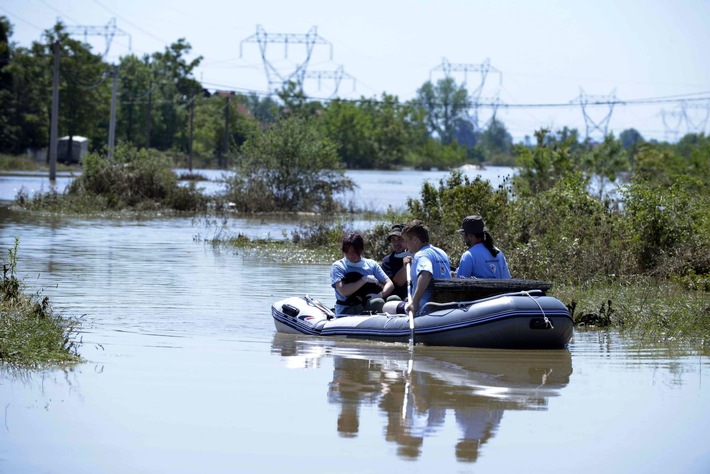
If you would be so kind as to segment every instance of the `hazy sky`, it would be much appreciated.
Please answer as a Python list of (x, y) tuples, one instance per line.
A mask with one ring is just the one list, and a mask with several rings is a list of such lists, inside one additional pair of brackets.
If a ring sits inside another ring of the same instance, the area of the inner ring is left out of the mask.
[[(488, 62), (491, 67), (479, 96), (500, 101), (497, 114), (517, 141), (543, 126), (556, 130), (567, 125), (598, 138), (609, 113), (608, 130), (617, 133), (633, 126), (646, 138), (673, 139), (675, 132), (707, 132), (710, 109), (710, 63), (706, 49), (710, 44), (710, 0), (565, 0), (390, 0), (347, 2), (332, 0), (277, 1), (151, 0), (0, 0), (0, 14), (8, 17), (15, 28), (11, 40), (23, 47), (41, 39), (41, 33), (60, 19), (67, 26), (106, 27), (114, 17), (118, 31), (106, 56), (109, 62), (131, 53), (140, 56), (162, 50), (181, 37), (191, 44), (193, 56), (204, 57), (195, 77), (209, 89), (267, 92), (268, 84), (259, 43), (254, 41), (258, 24), (271, 40), (304, 38), (309, 31), (316, 40), (307, 70), (322, 77), (307, 79), (303, 87), (311, 97), (328, 98), (334, 93), (334, 74), (340, 66), (345, 74), (337, 91), (343, 98), (379, 97), (386, 92), (408, 101), (425, 81), (443, 79), (442, 64), (446, 61), (470, 72), (452, 72), (453, 79), (475, 92), (484, 77), (475, 69)], [(306, 59), (306, 45), (268, 42), (264, 59), (285, 77)], [(88, 36), (94, 52), (104, 52), (107, 43), (103, 36)], [(594, 101), (613, 98), (622, 103), (611, 106), (592, 105)], [(481, 126), (491, 116), (491, 108), (481, 109)], [(588, 103), (586, 120), (579, 102), (583, 92)], [(649, 101), (672, 98), (677, 101)]]

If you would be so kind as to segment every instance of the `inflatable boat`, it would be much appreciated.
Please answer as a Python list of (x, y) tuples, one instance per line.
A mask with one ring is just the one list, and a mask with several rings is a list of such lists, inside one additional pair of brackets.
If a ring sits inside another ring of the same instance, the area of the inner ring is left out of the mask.
[[(426, 313), (414, 318), (414, 343), (436, 346), (460, 346), (464, 347), (540, 349), (565, 348), (573, 334), (573, 321), (566, 306), (556, 298), (545, 295), (550, 284), (528, 280), (468, 280), (442, 279), (431, 282), (434, 295), (427, 305)], [(409, 342), (411, 335), (408, 316), (380, 313), (337, 317), (332, 310), (316, 299), (307, 295), (290, 297), (276, 302), (272, 305), (272, 315), (277, 332), (329, 337), (338, 336), (390, 342)]]

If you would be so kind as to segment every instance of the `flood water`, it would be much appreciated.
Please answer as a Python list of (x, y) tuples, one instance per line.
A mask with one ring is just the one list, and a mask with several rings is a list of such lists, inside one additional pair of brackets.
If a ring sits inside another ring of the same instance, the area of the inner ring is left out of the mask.
[[(11, 211), (8, 206), (18, 183), (38, 187), (40, 178), (0, 176), (0, 241), (3, 257), (19, 236), (18, 270), (28, 288), (50, 297), (56, 311), (82, 317), (80, 354), (87, 362), (66, 370), (22, 371), (0, 365), (0, 473), (248, 472), (345, 473), (414, 472), (651, 472), (710, 473), (710, 450), (706, 434), (710, 421), (710, 366), (706, 352), (679, 344), (643, 345), (616, 332), (578, 331), (566, 351), (517, 351), (416, 347), (411, 353), (406, 345), (276, 335), (270, 312), (270, 303), (287, 295), (309, 294), (332, 305), (328, 265), (286, 264), (205, 242), (215, 231), (198, 218), (162, 218), (139, 220), (38, 216)], [(357, 172), (355, 178), (370, 207), (400, 206), (417, 193), (423, 177), (439, 178), (439, 174)], [(230, 219), (229, 229), (251, 236), (278, 235), (297, 223), (259, 219)], [(397, 191), (388, 193), (381, 190), (387, 184)]]

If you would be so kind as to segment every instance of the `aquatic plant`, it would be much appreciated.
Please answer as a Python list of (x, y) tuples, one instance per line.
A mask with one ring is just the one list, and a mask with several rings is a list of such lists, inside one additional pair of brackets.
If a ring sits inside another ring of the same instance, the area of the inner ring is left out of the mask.
[(27, 295), (24, 290), (22, 282), (16, 275), (17, 253), (20, 240), (16, 238), (14, 248), (8, 250), (8, 258), (3, 263), (3, 277), (0, 283), (0, 362), (34, 367), (49, 364), (74, 363), (81, 361), (78, 351), (80, 343), (75, 338), (79, 324), (79, 319), (66, 317), (55, 313), (47, 296), (40, 298), (39, 294)]

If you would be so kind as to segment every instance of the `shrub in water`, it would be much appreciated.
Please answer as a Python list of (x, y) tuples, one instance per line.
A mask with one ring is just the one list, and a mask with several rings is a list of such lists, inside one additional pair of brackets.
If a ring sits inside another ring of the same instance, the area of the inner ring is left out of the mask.
[(139, 150), (129, 146), (118, 146), (111, 160), (107, 156), (93, 153), (85, 156), (83, 174), (73, 181), (67, 191), (67, 195), (72, 197), (87, 196), (97, 196), (106, 208), (116, 210), (131, 208), (142, 210), (166, 207), (182, 211), (204, 209), (207, 201), (193, 186), (183, 187), (179, 185), (177, 177), (171, 168), (171, 163), (165, 158), (144, 149)]
[(227, 192), (225, 198), (233, 202), (238, 210), (245, 212), (331, 212), (339, 210), (340, 206), (334, 199), (334, 195), (351, 189), (355, 186), (350, 180), (344, 177), (334, 144), (320, 135), (319, 130), (305, 119), (290, 117), (277, 122), (273, 127), (254, 134), (242, 147), (235, 176), (227, 179)]

